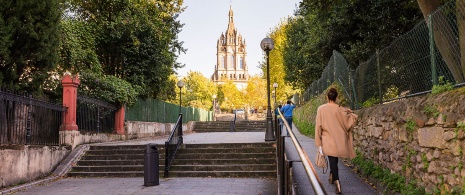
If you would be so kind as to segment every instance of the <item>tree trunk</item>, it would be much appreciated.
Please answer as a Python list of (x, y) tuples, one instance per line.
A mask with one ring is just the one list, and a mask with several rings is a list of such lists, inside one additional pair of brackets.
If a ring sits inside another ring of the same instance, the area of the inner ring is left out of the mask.
[(461, 64), (462, 74), (465, 75), (465, 2), (458, 0), (456, 2), (457, 23), (457, 24), (459, 32), (459, 42), (461, 55)]
[(431, 15), (434, 11), (434, 14), (432, 18), (433, 22), (433, 27), (434, 39), (437, 47), (452, 74), (454, 78), (457, 83), (461, 83), (465, 81), (460, 62), (458, 42), (455, 36), (452, 28), (447, 21), (446, 17), (441, 10), (436, 11), (440, 6), (440, 0), (417, 0), (417, 1), (425, 19), (428, 21), (430, 13)]

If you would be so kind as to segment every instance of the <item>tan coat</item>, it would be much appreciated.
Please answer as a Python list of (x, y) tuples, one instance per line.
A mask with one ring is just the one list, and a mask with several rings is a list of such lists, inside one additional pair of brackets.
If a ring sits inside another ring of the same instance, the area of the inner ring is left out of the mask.
[(315, 143), (317, 147), (322, 146), (324, 152), (327, 156), (331, 156), (344, 158), (348, 158), (353, 159), (356, 155), (353, 146), (353, 138), (351, 129), (355, 126), (358, 116), (355, 114), (347, 112), (347, 109), (336, 104), (330, 103), (319, 106), (317, 113), (315, 131)]

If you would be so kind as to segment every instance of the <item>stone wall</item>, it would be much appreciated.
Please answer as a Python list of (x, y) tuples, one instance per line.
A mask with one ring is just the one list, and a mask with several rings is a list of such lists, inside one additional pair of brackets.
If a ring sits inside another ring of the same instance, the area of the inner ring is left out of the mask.
[(34, 146), (14, 145), (12, 146), (0, 146), (0, 187), (6, 187), (15, 184), (27, 182), (35, 179), (41, 177), (48, 175), (69, 152), (69, 148), (61, 146)]
[(416, 97), (376, 106), (356, 111), (359, 116), (358, 124), (354, 130), (354, 143), (356, 150), (363, 154), (365, 158), (373, 160), (377, 164), (389, 169), (394, 173), (402, 174), (409, 180), (414, 179), (429, 192), (438, 189), (449, 191), (456, 187), (461, 187), (465, 181), (465, 170), (463, 166), (465, 162), (463, 151), (465, 147), (465, 89), (459, 89), (436, 95), (428, 95), (420, 97)]
[[(130, 121), (126, 121), (125, 124), (128, 139), (132, 139), (148, 137), (160, 135), (165, 135), (170, 134), (174, 127), (175, 127), (175, 123), (166, 123), (150, 122)], [(194, 121), (190, 121), (186, 124), (185, 122), (183, 125), (183, 132), (187, 133), (192, 132)]]

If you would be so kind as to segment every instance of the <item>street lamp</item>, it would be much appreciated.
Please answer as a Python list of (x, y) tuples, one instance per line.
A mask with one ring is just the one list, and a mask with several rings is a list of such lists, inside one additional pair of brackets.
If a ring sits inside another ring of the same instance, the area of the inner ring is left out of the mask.
[(212, 94), (213, 102), (213, 121), (216, 121), (215, 117), (216, 107), (216, 99), (217, 97), (215, 93), (213, 96)]
[(179, 109), (181, 115), (182, 113), (181, 107), (182, 105), (182, 100), (181, 96), (182, 96), (181, 90), (184, 86), (184, 82), (181, 80), (177, 82), (177, 86), (179, 87), (180, 91), (180, 97), (179, 106), (180, 104)]
[(277, 91), (278, 83), (275, 82), (273, 85), (274, 91), (275, 92), (274, 95), (275, 95), (274, 98), (274, 104), (276, 107), (276, 101)]
[(267, 60), (267, 116), (266, 114), (267, 125), (265, 137), (265, 141), (275, 141), (275, 137), (273, 133), (273, 129), (271, 112), (270, 97), (270, 81), (269, 62), (269, 52), (274, 48), (274, 44), (272, 40), (272, 39), (267, 37), (262, 40), (260, 44), (262, 50), (266, 52)]

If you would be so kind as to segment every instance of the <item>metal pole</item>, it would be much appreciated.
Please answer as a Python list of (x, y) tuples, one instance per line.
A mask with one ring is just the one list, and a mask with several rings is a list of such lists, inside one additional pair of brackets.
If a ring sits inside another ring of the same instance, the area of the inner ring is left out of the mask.
[(181, 99), (182, 96), (181, 87), (179, 87), (180, 91), (180, 102), (179, 106), (180, 104), (179, 109), (179, 113), (182, 114), (182, 97)]
[(213, 101), (213, 111), (212, 115), (213, 117), (213, 121), (216, 121), (215, 117), (216, 107), (216, 98), (214, 98)]
[(32, 95), (29, 95), (29, 100), (27, 106), (27, 119), (26, 136), (26, 144), (29, 145), (31, 140), (31, 117), (32, 113), (31, 115), (32, 105)]
[(275, 138), (273, 133), (272, 120), (271, 112), (270, 93), (270, 81), (269, 62), (269, 50), (266, 50), (267, 60), (267, 117), (266, 115), (267, 125), (266, 130), (265, 141), (275, 141)]
[(436, 66), (435, 48), (434, 39), (434, 33), (432, 17), (430, 14), (428, 17), (429, 35), (430, 54), (431, 62), (432, 80), (432, 84), (435, 85), (439, 84), (438, 83), (438, 80)]
[(379, 51), (377, 48), (376, 52), (377, 66), (378, 81), (379, 93), (379, 102), (381, 105), (383, 101), (382, 98), (382, 94), (383, 96), (382, 91), (381, 81), (380, 70), (380, 62), (379, 55)]

